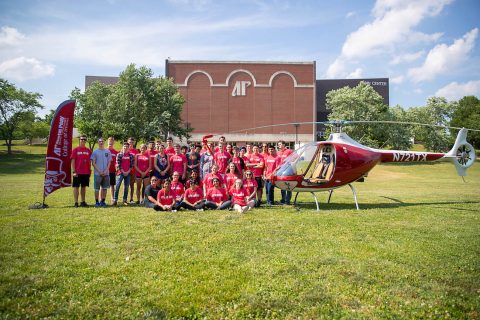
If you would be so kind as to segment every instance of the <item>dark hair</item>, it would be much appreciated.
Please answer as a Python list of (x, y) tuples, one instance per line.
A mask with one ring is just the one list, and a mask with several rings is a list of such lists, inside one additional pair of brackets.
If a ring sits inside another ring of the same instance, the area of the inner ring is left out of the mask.
[(189, 179), (190, 186), (191, 185), (198, 185), (196, 180), (194, 179)]
[(171, 137), (169, 137), (165, 140), (169, 141), (173, 141), (173, 138)]

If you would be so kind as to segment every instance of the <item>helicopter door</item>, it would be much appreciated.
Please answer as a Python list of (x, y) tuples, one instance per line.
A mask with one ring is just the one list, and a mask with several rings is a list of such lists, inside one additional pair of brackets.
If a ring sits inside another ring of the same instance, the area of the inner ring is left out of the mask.
[(307, 180), (311, 183), (322, 183), (330, 181), (333, 175), (335, 164), (335, 157), (334, 148), (330, 145), (325, 145), (322, 149), (320, 159), (315, 168), (310, 179)]

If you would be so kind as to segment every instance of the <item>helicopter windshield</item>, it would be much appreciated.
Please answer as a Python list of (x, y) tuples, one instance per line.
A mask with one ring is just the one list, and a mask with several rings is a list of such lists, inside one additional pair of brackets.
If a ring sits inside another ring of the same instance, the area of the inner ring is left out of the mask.
[(317, 151), (318, 147), (318, 142), (312, 142), (303, 146), (296, 150), (284, 160), (283, 164), (277, 169), (276, 175), (281, 176), (304, 175), (308, 168), (311, 161), (315, 155)]

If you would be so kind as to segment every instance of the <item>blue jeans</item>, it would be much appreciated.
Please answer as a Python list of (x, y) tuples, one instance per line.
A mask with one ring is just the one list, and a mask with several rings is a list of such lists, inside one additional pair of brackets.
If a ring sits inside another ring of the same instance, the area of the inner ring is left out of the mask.
[(272, 180), (265, 180), (265, 186), (266, 192), (267, 204), (274, 204), (274, 182), (273, 184)]
[(129, 188), (130, 182), (130, 178), (131, 178), (130, 174), (126, 176), (125, 176), (122, 174), (121, 174), (116, 177), (116, 183), (114, 195), (114, 201), (118, 201), (118, 197), (120, 188), (122, 181), (124, 182), (124, 186), (123, 201), (127, 201)]
[(281, 190), (282, 199), (281, 202), (283, 204), (290, 204), (291, 199), (292, 195), (292, 193), (291, 191)]

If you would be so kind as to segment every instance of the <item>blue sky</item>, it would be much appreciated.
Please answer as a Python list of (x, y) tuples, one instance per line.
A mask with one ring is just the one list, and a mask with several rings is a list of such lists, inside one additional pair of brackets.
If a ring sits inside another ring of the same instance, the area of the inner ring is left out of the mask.
[(479, 28), (480, 0), (454, 0), (302, 1), (269, 1), (253, 0), (247, 1), (179, 0), (157, 1), (124, 0), (90, 1), (0, 1), (0, 77), (6, 78), (21, 88), (43, 94), (44, 114), (67, 98), (71, 90), (78, 87), (84, 90), (84, 75), (99, 75), (116, 76), (130, 63), (149, 66), (157, 75), (164, 75), (165, 59), (169, 57), (174, 60), (316, 61), (317, 79), (390, 77), (390, 105), (398, 104), (405, 108), (424, 105), (429, 96), (439, 95), (455, 101), (465, 95), (480, 95), (480, 63)]

